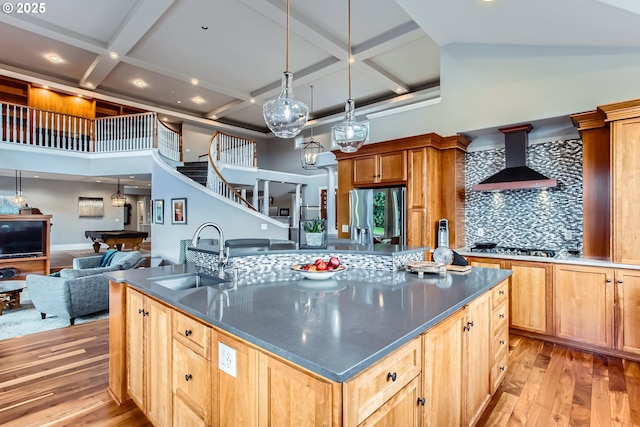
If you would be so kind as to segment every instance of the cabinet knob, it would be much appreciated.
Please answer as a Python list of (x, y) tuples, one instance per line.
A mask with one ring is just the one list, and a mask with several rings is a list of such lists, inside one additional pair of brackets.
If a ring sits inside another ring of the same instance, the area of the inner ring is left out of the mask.
[(468, 329), (469, 329), (474, 326), (474, 323), (475, 322), (471, 321), (467, 323)]
[(612, 279), (608, 278), (606, 280), (607, 283), (611, 283), (612, 281)]
[(190, 374), (186, 374), (185, 377), (185, 381), (188, 381), (192, 379), (192, 375)]
[(499, 313), (499, 318), (502, 319), (506, 318), (505, 317), (505, 314), (501, 313), (500, 315)]
[(500, 366), (500, 371), (505, 371), (506, 367), (504, 366)]
[(190, 330), (185, 330), (184, 334), (188, 337), (188, 336), (192, 335), (192, 331)]
[(387, 380), (391, 379), (391, 381), (395, 382), (397, 378), (397, 374), (395, 372), (393, 373), (388, 373), (387, 378)]
[(500, 345), (505, 345), (506, 343), (506, 341), (504, 340), (500, 340)]
[(143, 314), (144, 312), (144, 310), (143, 309), (139, 309), (138, 312), (139, 314)]
[(620, 278), (617, 282), (617, 283), (622, 284), (623, 282), (622, 278), (621, 280)]
[(417, 403), (422, 406), (425, 406), (426, 402), (426, 399), (423, 397), (417, 399)]
[(149, 312), (148, 311), (144, 311), (143, 309), (143, 316), (148, 316), (149, 314)]
[(504, 290), (500, 290), (499, 293), (499, 295), (504, 295), (505, 293), (505, 291)]

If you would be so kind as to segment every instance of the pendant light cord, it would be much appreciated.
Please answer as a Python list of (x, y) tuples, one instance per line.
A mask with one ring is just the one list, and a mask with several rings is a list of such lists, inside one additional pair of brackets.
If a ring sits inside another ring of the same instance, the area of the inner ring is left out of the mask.
[(351, 88), (351, 55), (352, 57), (351, 48), (351, 0), (348, 0), (348, 99), (352, 99)]
[(286, 27), (287, 25), (286, 34), (286, 58), (285, 69), (288, 73), (289, 71), (289, 48), (290, 26), (290, 0), (287, 0), (287, 22)]
[[(310, 119), (313, 112), (313, 90), (314, 86), (312, 85), (310, 86), (311, 90), (310, 109)], [(310, 129), (310, 139), (313, 140), (313, 125)]]

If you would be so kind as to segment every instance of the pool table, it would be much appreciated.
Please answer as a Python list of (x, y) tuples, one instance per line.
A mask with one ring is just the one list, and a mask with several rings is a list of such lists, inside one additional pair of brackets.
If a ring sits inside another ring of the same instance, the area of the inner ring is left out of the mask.
[(109, 249), (114, 249), (122, 250), (123, 246), (131, 244), (132, 250), (140, 250), (140, 245), (144, 239), (148, 237), (148, 232), (121, 230), (108, 230), (106, 231), (85, 231), (85, 237), (92, 238), (94, 251), (98, 254), (101, 243), (106, 243), (109, 247)]

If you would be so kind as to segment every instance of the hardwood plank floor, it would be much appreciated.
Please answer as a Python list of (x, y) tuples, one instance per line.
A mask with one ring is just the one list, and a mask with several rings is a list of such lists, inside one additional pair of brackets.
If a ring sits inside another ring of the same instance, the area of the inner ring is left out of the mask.
[[(131, 402), (119, 407), (111, 399), (107, 391), (108, 373), (108, 320), (102, 320), (46, 332), (0, 341), (0, 425), (10, 427), (50, 427), (67, 426), (142, 427), (151, 426), (139, 409)], [(510, 336), (509, 368), (501, 385), (478, 422), (477, 427), (548, 426), (596, 427), (613, 426), (640, 426), (640, 363), (592, 353), (516, 335)]]
[(575, 349), (559, 344), (553, 344), (522, 336), (510, 335), (509, 367), (503, 382), (478, 422), (476, 427), (543, 427), (554, 426), (577, 427), (640, 426), (640, 363)]
[(108, 319), (1, 341), (0, 342), (0, 425), (7, 427), (84, 426), (126, 427), (151, 426), (139, 409), (132, 402), (118, 408), (107, 391), (108, 379)]

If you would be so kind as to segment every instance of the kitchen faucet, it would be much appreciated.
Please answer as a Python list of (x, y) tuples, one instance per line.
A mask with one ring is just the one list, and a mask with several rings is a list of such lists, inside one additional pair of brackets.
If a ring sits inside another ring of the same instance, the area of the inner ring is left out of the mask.
[(191, 242), (191, 247), (196, 247), (200, 238), (200, 234), (204, 229), (208, 227), (212, 227), (217, 230), (219, 234), (218, 263), (218, 269), (220, 277), (224, 277), (224, 269), (228, 262), (229, 256), (229, 249), (227, 246), (225, 254), (225, 243), (224, 236), (223, 232), (221, 228), (218, 224), (211, 222), (206, 222), (199, 226), (194, 235)]

